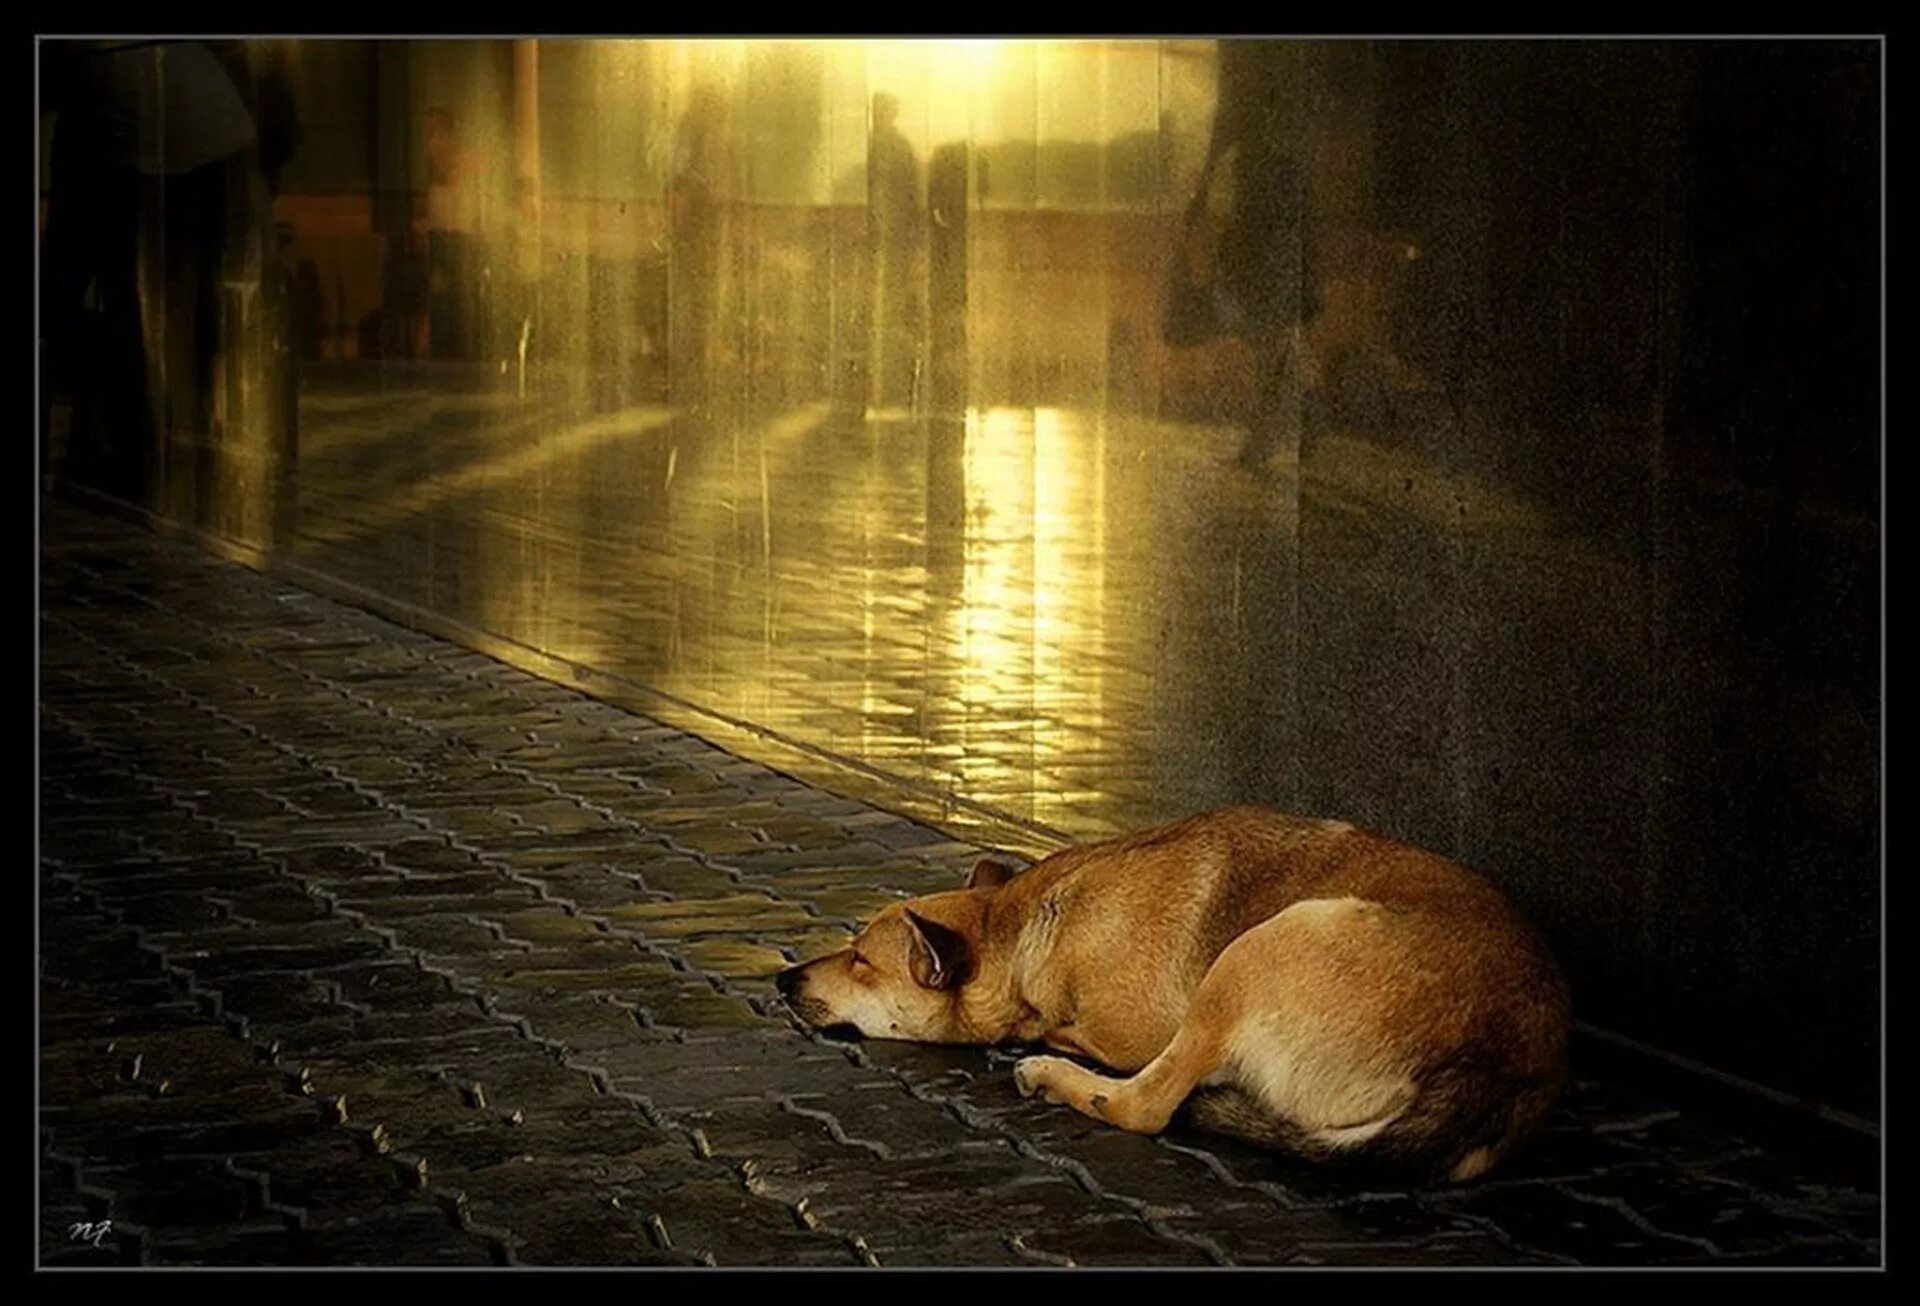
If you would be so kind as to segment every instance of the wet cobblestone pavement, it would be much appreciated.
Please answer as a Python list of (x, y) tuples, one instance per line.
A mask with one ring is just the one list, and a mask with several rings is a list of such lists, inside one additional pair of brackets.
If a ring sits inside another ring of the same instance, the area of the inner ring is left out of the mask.
[(1016, 1094), (1004, 1052), (823, 1042), (797, 1029), (772, 997), (771, 972), (836, 944), (879, 903), (955, 884), (980, 850), (932, 827), (806, 785), (684, 733), (104, 517), (50, 502), (43, 523), (40, 743), (40, 1260), (44, 1266), (149, 1265), (1873, 1265), (1880, 1259), (1878, 1196), (1815, 1175), (1634, 1083), (1578, 1075), (1547, 1133), (1489, 1183), (1415, 1193), (1378, 1191), (1199, 1134), (1138, 1139)]

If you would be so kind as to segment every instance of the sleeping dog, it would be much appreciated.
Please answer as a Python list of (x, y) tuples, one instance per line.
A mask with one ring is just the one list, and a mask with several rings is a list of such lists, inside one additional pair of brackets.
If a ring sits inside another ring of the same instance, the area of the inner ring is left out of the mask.
[(1039, 1043), (1116, 1071), (1100, 1074), (1062, 1056), (1030, 1055), (1014, 1066), (1017, 1087), (1130, 1131), (1157, 1134), (1182, 1110), (1193, 1124), (1311, 1159), (1381, 1161), (1456, 1182), (1480, 1176), (1519, 1146), (1552, 1106), (1563, 1080), (1570, 1019), (1566, 985), (1547, 950), (1497, 888), (1455, 862), (1352, 826), (1239, 807), (1052, 855), (1023, 872), (990, 858), (973, 869), (965, 888), (888, 906), (844, 949), (780, 973), (777, 987), (803, 1021), (872, 1038), (967, 1044)]

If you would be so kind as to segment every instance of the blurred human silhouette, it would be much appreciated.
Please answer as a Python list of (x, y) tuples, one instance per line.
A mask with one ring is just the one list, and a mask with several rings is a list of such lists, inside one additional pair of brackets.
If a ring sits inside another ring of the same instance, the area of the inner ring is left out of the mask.
[(704, 83), (694, 89), (690, 104), (678, 123), (668, 198), (670, 253), (669, 276), (669, 354), (673, 392), (703, 407), (710, 397), (722, 264), (725, 185), (731, 157), (726, 137), (728, 107), (719, 87)]
[(873, 95), (868, 157), (868, 246), (871, 282), (871, 396), (876, 407), (906, 403), (912, 399), (920, 320), (920, 295), (915, 274), (923, 235), (919, 161), (912, 146), (898, 126), (899, 102), (895, 96), (883, 92)]
[(458, 121), (449, 109), (438, 106), (428, 109), (425, 126), (427, 178), (426, 232), (428, 281), (429, 351), (435, 359), (474, 359), (480, 356), (480, 329), (485, 318), (480, 301), (483, 260), (479, 245), (484, 236), (486, 209), (486, 180), (478, 156), (461, 142)]
[(57, 113), (44, 261), (48, 388), (72, 396), (74, 475), (115, 492), (142, 498), (155, 489), (166, 440), (179, 433), (205, 442), (213, 421), (212, 374), (220, 340), (222, 281), (258, 285), (271, 249), (270, 212), (255, 123), (235, 77), (206, 43), (195, 41), (87, 41), (48, 43), (43, 110)]
[(964, 402), (967, 341), (966, 331), (970, 146), (965, 141), (943, 144), (934, 151), (928, 171), (928, 299), (929, 395), (934, 405), (945, 412)]
[(244, 95), (255, 126), (255, 141), (237, 165), (244, 182), (239, 187), (238, 221), (225, 264), (227, 308), (219, 347), (236, 361), (228, 370), (228, 412), (269, 485), (267, 516), (253, 527), (266, 533), (263, 543), (281, 539), (291, 529), (296, 509), (295, 477), (299, 440), (300, 349), (293, 224), (280, 222), (274, 208), (286, 167), (293, 162), (305, 140), (290, 42), (281, 40), (215, 42), (210, 45)]
[(1258, 467), (1279, 447), (1289, 425), (1300, 420), (1301, 327), (1318, 314), (1319, 302), (1306, 173), (1302, 165), (1302, 116), (1298, 108), (1298, 52), (1284, 42), (1225, 38), (1219, 42), (1218, 99), (1210, 142), (1188, 218), (1189, 233), (1207, 200), (1216, 170), (1232, 155), (1232, 198), (1215, 254), (1211, 286), (1177, 283), (1169, 309), (1169, 340), (1174, 344), (1194, 343), (1216, 333), (1243, 338), (1255, 352), (1258, 367), (1255, 397), (1239, 462)]

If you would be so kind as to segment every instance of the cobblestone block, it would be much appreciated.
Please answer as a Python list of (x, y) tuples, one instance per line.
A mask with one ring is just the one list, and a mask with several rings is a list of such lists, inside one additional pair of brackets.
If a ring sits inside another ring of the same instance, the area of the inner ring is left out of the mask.
[(485, 898), (493, 894), (503, 894), (510, 898), (527, 898), (533, 896), (530, 887), (513, 882), (500, 868), (475, 866), (461, 872), (402, 874), (343, 887), (335, 891), (338, 901), (346, 905), (401, 898), (446, 899)]
[(1278, 1264), (1305, 1267), (1405, 1268), (1430, 1267), (1547, 1266), (1566, 1264), (1543, 1254), (1515, 1248), (1495, 1237), (1482, 1233), (1447, 1234), (1422, 1241), (1370, 1243), (1300, 1243)]
[[(508, 1122), (519, 1111), (522, 1124), (549, 1112), (565, 1114), (600, 1108), (604, 1098), (585, 1073), (566, 1065), (547, 1051), (523, 1040), (469, 1059), (450, 1059), (443, 1065), (463, 1087), (463, 1099), (485, 1104), (475, 1107)], [(472, 1085), (479, 1085), (479, 1097), (472, 1098)]]
[(1844, 1228), (1851, 1237), (1863, 1243), (1878, 1243), (1882, 1235), (1882, 1207), (1874, 1195), (1796, 1167), (1752, 1147), (1745, 1155), (1708, 1166), (1693, 1165), (1687, 1171), (1734, 1183), (1780, 1210), (1802, 1214)]
[(592, 922), (572, 914), (557, 906), (523, 909), (505, 913), (487, 913), (487, 919), (499, 926), (506, 937), (540, 947), (563, 946), (567, 944), (606, 938), (605, 932)]
[(817, 920), (804, 911), (774, 899), (742, 894), (723, 899), (702, 899), (689, 902), (638, 903), (605, 911), (603, 915), (651, 937), (678, 939), (705, 935), (750, 934), (813, 926)]
[(537, 1037), (564, 1045), (570, 1052), (592, 1058), (601, 1049), (623, 1047), (646, 1036), (632, 1010), (610, 1003), (598, 994), (550, 995), (525, 989), (505, 992), (496, 1001), (499, 1012), (524, 1019)]
[(251, 860), (219, 860), (199, 864), (155, 863), (152, 872), (84, 878), (86, 888), (111, 907), (124, 910), (129, 900), (188, 893), (205, 895), (244, 891), (273, 883), (274, 873), (269, 865)]
[(1667, 1264), (1683, 1258), (1715, 1254), (1718, 1249), (1698, 1235), (1671, 1236), (1659, 1231), (1630, 1207), (1607, 1200), (1580, 1198), (1557, 1184), (1537, 1182), (1463, 1191), (1435, 1202), (1439, 1210), (1484, 1218), (1524, 1245), (1585, 1265)]
[(794, 1211), (783, 1203), (753, 1197), (738, 1180), (717, 1178), (682, 1184), (660, 1198), (665, 1232), (675, 1248), (710, 1255), (718, 1265), (846, 1266), (863, 1264), (857, 1253), (836, 1235), (804, 1226)]
[(774, 947), (731, 939), (704, 938), (687, 943), (681, 951), (690, 963), (704, 971), (739, 979), (763, 979), (785, 968), (789, 963), (786, 957)]
[(418, 1064), (436, 1066), (468, 1052), (485, 1053), (497, 1042), (520, 1036), (511, 1025), (482, 1014), (471, 1000), (459, 998), (425, 1009), (393, 1014), (375, 1014), (354, 1019), (353, 1032), (372, 1056), (390, 1060), (404, 1049), (414, 1050)]
[(332, 910), (326, 902), (291, 885), (273, 884), (228, 894), (225, 899), (230, 910), (238, 918), (262, 925), (288, 925), (325, 920), (332, 916)]
[(371, 959), (353, 962), (317, 973), (317, 977), (334, 986), (345, 1001), (351, 1005), (384, 1011), (424, 1010), (445, 1004), (457, 998), (447, 977), (424, 969), (408, 961), (381, 954)]
[(215, 954), (193, 959), (193, 969), (196, 976), (214, 984), (227, 976), (256, 974), (278, 971), (301, 971), (341, 965), (379, 955), (380, 945), (372, 939), (344, 937), (330, 943), (230, 948)]
[(554, 833), (595, 831), (606, 832), (610, 829), (607, 817), (570, 799), (559, 799), (543, 794), (544, 801), (524, 804), (500, 804), (509, 810), (526, 826), (539, 828)]
[(495, 804), (511, 808), (519, 805), (540, 803), (551, 798), (549, 790), (503, 773), (487, 773), (475, 779), (455, 784), (437, 777), (422, 777), (399, 780), (370, 779), (366, 782), (378, 791), (382, 798), (407, 810), (437, 820), (439, 813), (448, 810), (483, 810)]
[(428, 1072), (403, 1066), (362, 1065), (321, 1056), (300, 1058), (316, 1087), (331, 1097), (345, 1098), (346, 1119), (370, 1126), (402, 1118), (415, 1127), (463, 1119), (471, 1111), (457, 1087)]
[(725, 862), (757, 884), (763, 884), (783, 894), (800, 894), (818, 891), (869, 891), (878, 886), (916, 896), (962, 888), (965, 878), (939, 866), (897, 863), (897, 855), (874, 846), (883, 856), (881, 865), (868, 864), (852, 859), (831, 859), (831, 864), (814, 864), (803, 869), (788, 869), (768, 863), (783, 859), (730, 857)]
[(803, 1042), (761, 1055), (741, 1052), (757, 1045), (731, 1040), (702, 1040), (697, 1042), (626, 1046), (595, 1058), (604, 1064), (616, 1090), (642, 1095), (663, 1111), (686, 1113), (744, 1098), (758, 1102), (767, 1110), (781, 1109), (774, 1102), (789, 1095), (803, 1105), (829, 1092), (845, 1093), (874, 1082), (872, 1078), (833, 1054), (822, 1054)]
[(116, 909), (123, 923), (138, 926), (151, 933), (176, 934), (229, 924), (231, 916), (227, 906), (200, 893), (159, 893), (150, 895), (124, 896), (117, 900)]
[(243, 829), (242, 833), (249, 841), (265, 851), (282, 853), (317, 847), (335, 846), (346, 840), (355, 839), (373, 842), (406, 838), (420, 829), (413, 821), (395, 818), (376, 822), (363, 817), (331, 817), (323, 819), (290, 816), (282, 827)]
[(1750, 1145), (1733, 1134), (1668, 1109), (1625, 1120), (1609, 1119), (1595, 1123), (1590, 1120), (1573, 1119), (1560, 1133), (1564, 1136), (1588, 1131), (1605, 1139), (1608, 1143), (1630, 1149), (1645, 1157), (1657, 1156), (1685, 1165), (1701, 1164), (1711, 1166), (1733, 1160), (1750, 1149)]
[(1567, 1194), (1582, 1199), (1610, 1202), (1634, 1213), (1655, 1229), (1678, 1236), (1696, 1236), (1708, 1240), (1719, 1255), (1760, 1255), (1800, 1243), (1831, 1239), (1841, 1231), (1829, 1224), (1772, 1208), (1751, 1191), (1729, 1182), (1691, 1176), (1667, 1176), (1655, 1189), (1646, 1184), (1642, 1175), (1615, 1171), (1570, 1181), (1564, 1185)]
[(641, 994), (654, 1023), (661, 1026), (722, 1032), (783, 1024), (759, 1013), (743, 998), (735, 994), (719, 992), (703, 982), (693, 981), (669, 990), (648, 988)]
[(284, 870), (302, 882), (329, 888), (371, 880), (389, 880), (399, 878), (397, 873), (387, 870), (372, 851), (359, 847), (333, 845), (284, 851), (275, 859)]
[[(378, 922), (379, 928), (391, 935), (397, 945), (436, 957), (451, 957), (485, 953), (502, 947), (495, 931), (475, 920), (456, 917), (428, 915), (413, 915), (398, 918), (386, 917)], [(502, 949), (502, 955), (519, 956), (523, 949)]]
[(910, 895), (887, 889), (859, 888), (861, 889), (799, 890), (784, 891), (783, 895), (813, 907), (822, 917), (834, 919), (858, 929), (886, 906), (900, 902)]
[(570, 861), (595, 856), (615, 856), (629, 851), (644, 837), (619, 826), (609, 825), (605, 829), (551, 833), (524, 827), (509, 834), (475, 836), (465, 842), (491, 856), (502, 857), (516, 864), (530, 856), (542, 854), (564, 854)]
[(529, 887), (511, 883), (497, 883), (495, 887), (482, 894), (442, 895), (393, 892), (377, 896), (340, 896), (336, 901), (341, 912), (365, 917), (370, 922), (383, 928), (396, 928), (411, 918), (430, 917), (476, 918), (483, 919), (503, 917), (527, 908), (539, 899)]
[(90, 1179), (100, 1174), (91, 1163), (149, 1165), (183, 1157), (222, 1159), (252, 1152), (266, 1152), (295, 1147), (325, 1126), (312, 1105), (286, 1095), (277, 1109), (263, 1103), (249, 1116), (147, 1127), (137, 1127), (87, 1133), (75, 1129), (56, 1130), (64, 1145), (84, 1147)]
[(1220, 1263), (1205, 1247), (1166, 1238), (1138, 1219), (1119, 1214), (1083, 1217), (1067, 1230), (1039, 1229), (1012, 1235), (1031, 1259), (1049, 1263), (1099, 1267), (1141, 1266), (1204, 1267)]
[(153, 1033), (200, 1024), (203, 1020), (192, 1002), (156, 1003), (137, 992), (129, 994), (114, 990), (98, 991), (86, 1010), (55, 1015), (43, 1009), (40, 1021), (42, 1051), (41, 1072), (44, 1077), (61, 1056), (68, 1055), (83, 1045), (103, 1046), (117, 1037)]
[(310, 786), (283, 786), (270, 791), (271, 795), (292, 805), (304, 814), (314, 817), (328, 817), (364, 815), (379, 809), (379, 805), (374, 798), (347, 785), (325, 784)]
[(476, 1267), (502, 1264), (497, 1248), (485, 1237), (456, 1227), (445, 1213), (425, 1201), (386, 1206), (366, 1216), (302, 1230), (296, 1235), (296, 1263), (304, 1265), (434, 1267)]
[(221, 1159), (187, 1156), (176, 1156), (124, 1165), (89, 1165), (87, 1173), (88, 1184), (117, 1193), (106, 1215), (115, 1220), (154, 1229), (226, 1227), (262, 1213), (258, 1186), (232, 1174)]
[(637, 873), (649, 890), (672, 894), (677, 900), (688, 901), (699, 899), (727, 899), (738, 895), (741, 891), (738, 882), (722, 870), (679, 856), (663, 856), (632, 865), (630, 869)]
[(583, 912), (594, 912), (604, 908), (628, 905), (647, 900), (648, 892), (638, 881), (616, 873), (604, 866), (529, 869), (525, 873), (525, 878), (538, 882), (553, 897), (567, 901)]
[(649, 957), (631, 938), (604, 933), (579, 936), (554, 945), (532, 946), (516, 955), (491, 978), (500, 983), (520, 987), (563, 989), (597, 986), (610, 992), (662, 978), (679, 982), (680, 972), (669, 962)]
[(471, 852), (456, 847), (441, 838), (412, 837), (378, 845), (377, 851), (388, 866), (412, 876), (460, 873), (476, 869), (477, 859)]
[(645, 1208), (629, 1205), (617, 1194), (554, 1188), (534, 1200), (503, 1204), (488, 1203), (475, 1206), (483, 1220), (505, 1205), (517, 1217), (515, 1250), (518, 1262), (529, 1265), (572, 1265), (584, 1263), (623, 1266), (685, 1265), (702, 1263), (687, 1253), (660, 1246)]

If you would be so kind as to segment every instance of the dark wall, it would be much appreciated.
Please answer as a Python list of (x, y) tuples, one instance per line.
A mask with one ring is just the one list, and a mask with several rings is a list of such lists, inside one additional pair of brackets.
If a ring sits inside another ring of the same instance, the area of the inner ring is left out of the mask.
[[(1410, 351), (1448, 369), (1463, 408), (1446, 454), (1538, 495), (1564, 530), (1630, 566), (1634, 582), (1617, 597), (1563, 592), (1582, 582), (1565, 555), (1545, 582), (1561, 599), (1488, 616), (1518, 631), (1558, 607), (1569, 619), (1516, 637), (1478, 692), (1475, 717), (1497, 717), (1516, 690), (1499, 682), (1564, 668), (1555, 702), (1529, 706), (1520, 765), (1553, 769), (1555, 784), (1487, 780), (1512, 806), (1483, 825), (1548, 829), (1538, 855), (1582, 870), (1529, 885), (1559, 932), (1588, 1017), (1774, 1083), (1872, 1112), (1877, 1104), (1878, 782), (1879, 50), (1871, 43), (1722, 43), (1407, 47), (1382, 52), (1390, 98), (1388, 211), (1430, 234), (1429, 283), (1406, 298), (1401, 326)], [(1580, 844), (1583, 811), (1606, 851)], [(1518, 578), (1528, 560), (1486, 561)]]

